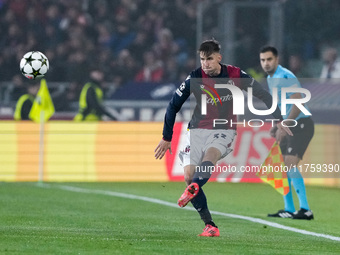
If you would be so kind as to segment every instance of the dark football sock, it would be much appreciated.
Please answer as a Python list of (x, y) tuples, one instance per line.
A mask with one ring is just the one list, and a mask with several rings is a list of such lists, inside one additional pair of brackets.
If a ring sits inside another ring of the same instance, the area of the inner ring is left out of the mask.
[(200, 188), (208, 181), (211, 175), (214, 165), (212, 162), (209, 161), (205, 161), (201, 163), (201, 165), (196, 167), (192, 182), (198, 184)]
[(212, 220), (212, 218), (209, 210), (207, 206), (207, 202), (206, 197), (202, 189), (200, 189), (199, 193), (191, 201), (192, 204), (199, 214), (205, 225), (209, 224), (216, 227), (216, 226)]
[(207, 225), (208, 225), (208, 224), (214, 227), (218, 228), (218, 227), (212, 220), (209, 222), (204, 224)]

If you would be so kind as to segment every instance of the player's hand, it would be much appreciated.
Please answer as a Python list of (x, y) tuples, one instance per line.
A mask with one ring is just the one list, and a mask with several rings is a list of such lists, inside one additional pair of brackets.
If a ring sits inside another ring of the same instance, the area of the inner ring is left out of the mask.
[(162, 159), (164, 156), (167, 150), (169, 150), (170, 154), (172, 154), (171, 146), (171, 142), (167, 141), (166, 141), (162, 139), (159, 143), (154, 152), (155, 152), (155, 158), (158, 159)]
[(278, 128), (277, 126), (273, 126), (270, 130), (270, 133), (271, 137), (276, 138), (276, 135)]
[(276, 133), (276, 139), (277, 141), (281, 141), (283, 137), (287, 135), (287, 134), (291, 136), (293, 136), (293, 134), (289, 128), (290, 127), (286, 127), (282, 125), (280, 124), (282, 123), (278, 123), (277, 126), (278, 129)]

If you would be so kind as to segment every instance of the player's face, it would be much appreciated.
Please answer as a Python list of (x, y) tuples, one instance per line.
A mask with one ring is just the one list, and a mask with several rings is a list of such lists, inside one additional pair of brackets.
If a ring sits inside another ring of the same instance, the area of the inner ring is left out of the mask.
[(222, 58), (222, 56), (218, 53), (214, 53), (208, 56), (206, 55), (202, 52), (200, 52), (200, 58), (201, 66), (203, 70), (207, 75), (211, 76), (215, 76), (219, 74), (220, 74), (221, 68), (220, 64), (219, 64)]
[(269, 52), (260, 53), (260, 59), (261, 65), (264, 71), (270, 75), (273, 75), (275, 72), (278, 66), (279, 60), (279, 58), (274, 55), (271, 51), (267, 51)]

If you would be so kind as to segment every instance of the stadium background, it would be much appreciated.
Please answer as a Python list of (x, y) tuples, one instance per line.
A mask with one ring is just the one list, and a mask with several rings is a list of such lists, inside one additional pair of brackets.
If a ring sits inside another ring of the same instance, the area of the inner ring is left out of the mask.
[[(322, 66), (321, 56), (324, 49), (331, 46), (339, 48), (339, 19), (340, 2), (333, 0), (311, 1), (305, 0), (269, 1), (151, 1), (143, 0), (91, 1), (43, 0), (39, 1), (1, 0), (0, 5), (0, 128), (0, 180), (11, 181), (36, 181), (39, 177), (39, 124), (12, 121), (13, 111), (18, 97), (26, 91), (26, 85), (30, 82), (19, 73), (19, 61), (26, 51), (39, 50), (47, 55), (51, 67), (46, 77), (56, 110), (52, 120), (46, 124), (44, 159), (44, 181), (174, 181), (183, 179), (176, 154), (183, 140), (182, 134), (191, 113), (186, 105), (177, 118), (176, 135), (173, 144), (174, 155), (167, 155), (165, 161), (154, 161), (153, 150), (161, 137), (162, 123), (166, 105), (176, 87), (197, 64), (196, 47), (201, 40), (213, 37), (221, 41), (225, 63), (238, 65), (258, 79), (264, 78), (258, 59), (259, 47), (272, 42), (280, 48), (282, 65), (289, 67), (290, 56), (298, 56), (304, 64), (297, 75), (302, 78), (302, 84), (312, 92), (312, 100), (310, 105), (317, 127), (317, 131), (303, 163), (328, 164), (339, 164), (340, 141), (339, 114), (340, 106), (339, 99), (340, 85), (318, 81)], [(86, 123), (76, 124), (71, 121), (76, 113), (79, 94), (83, 84), (87, 81), (88, 71), (92, 66), (99, 66), (106, 72), (105, 95), (105, 104), (120, 121), (116, 122)], [(267, 133), (269, 126), (258, 129), (240, 129), (233, 154), (224, 163), (237, 166), (261, 164), (272, 142)], [(339, 175), (333, 172), (305, 179), (308, 183), (325, 185), (340, 186)], [(218, 176), (220, 181), (258, 181), (254, 176)], [(234, 31), (230, 40), (228, 32)]]

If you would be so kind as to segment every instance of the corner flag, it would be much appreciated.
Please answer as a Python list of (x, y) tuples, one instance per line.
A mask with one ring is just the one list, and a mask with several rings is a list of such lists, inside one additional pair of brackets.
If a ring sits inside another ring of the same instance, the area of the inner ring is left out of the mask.
[(287, 173), (284, 170), (284, 163), (282, 153), (279, 145), (276, 141), (272, 147), (267, 157), (262, 165), (261, 165), (260, 170), (256, 175), (260, 177), (263, 181), (269, 184), (278, 192), (283, 195), (286, 195), (289, 191), (289, 186), (287, 177)]
[[(34, 101), (33, 105), (29, 114), (30, 119), (31, 119), (36, 122), (45, 122), (51, 118), (55, 111), (55, 110), (47, 85), (46, 80), (42, 79), (40, 84), (40, 88)], [(41, 114), (42, 112), (43, 110), (43, 114)]]

